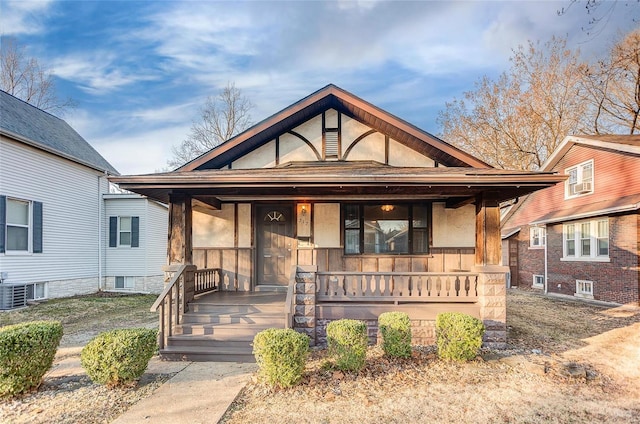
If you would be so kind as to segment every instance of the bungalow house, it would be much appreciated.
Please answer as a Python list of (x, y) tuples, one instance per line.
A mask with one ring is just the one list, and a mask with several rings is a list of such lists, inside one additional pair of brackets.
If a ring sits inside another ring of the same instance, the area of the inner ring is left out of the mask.
[[(166, 208), (137, 195), (129, 196), (125, 199), (109, 194), (108, 175), (117, 175), (117, 171), (70, 126), (64, 121), (0, 90), (0, 309), (8, 309), (25, 305), (27, 300), (36, 300), (92, 293), (100, 289), (115, 288), (118, 277), (124, 277), (124, 289), (130, 289), (132, 283), (126, 279), (132, 276), (155, 280), (155, 290), (151, 290), (149, 281), (137, 282), (133, 289), (161, 292), (163, 276), (160, 270), (166, 259)], [(122, 224), (118, 229), (120, 235), (130, 234), (131, 240), (125, 249), (125, 240), (121, 238), (115, 247), (109, 247), (107, 223), (111, 216), (128, 216), (136, 225), (127, 230)], [(131, 267), (133, 257), (137, 259), (135, 265)], [(121, 253), (128, 257), (128, 266)]]
[[(494, 170), (481, 161), (402, 120), (333, 85), (328, 85), (172, 172), (152, 175), (110, 177), (118, 185), (169, 205), (169, 260), (173, 277), (154, 307), (161, 309), (160, 351), (166, 358), (211, 358), (216, 350), (232, 360), (250, 356), (251, 324), (266, 323), (259, 314), (267, 298), (279, 300), (270, 313), (286, 319), (268, 323), (293, 327), (311, 337), (312, 343), (323, 344), (327, 323), (340, 317), (367, 320), (374, 338), (377, 316), (384, 311), (406, 311), (411, 316), (415, 343), (432, 342), (435, 316), (440, 311), (463, 311), (485, 320), (487, 345), (504, 345), (506, 338), (505, 315), (505, 268), (500, 265), (499, 203), (556, 184), (564, 177), (551, 173)], [(218, 292), (199, 295), (212, 288)]]
[(502, 225), (504, 261), (511, 267), (511, 285), (536, 289), (543, 292), (624, 304), (639, 304), (640, 285), (640, 135), (601, 135), (597, 136), (567, 136), (542, 167), (544, 171), (556, 171), (570, 176), (565, 183), (536, 192), (520, 200), (506, 215)]

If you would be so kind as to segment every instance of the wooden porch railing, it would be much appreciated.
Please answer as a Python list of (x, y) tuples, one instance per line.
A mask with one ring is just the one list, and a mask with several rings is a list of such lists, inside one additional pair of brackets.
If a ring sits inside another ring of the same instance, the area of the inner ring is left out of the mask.
[(163, 291), (151, 307), (149, 311), (154, 312), (160, 310), (159, 317), (159, 330), (158, 339), (160, 351), (165, 348), (168, 339), (173, 333), (173, 329), (182, 322), (182, 317), (187, 308), (187, 304), (194, 296), (193, 291), (196, 266), (192, 265), (172, 265), (165, 270), (173, 274)]
[(220, 289), (221, 283), (223, 279), (222, 268), (207, 268), (205, 269), (197, 269), (195, 272), (195, 287), (194, 294), (196, 295), (218, 290)]
[(316, 273), (317, 300), (321, 302), (394, 302), (463, 302), (476, 302), (478, 274), (467, 272), (434, 273), (426, 272), (347, 272), (333, 271)]

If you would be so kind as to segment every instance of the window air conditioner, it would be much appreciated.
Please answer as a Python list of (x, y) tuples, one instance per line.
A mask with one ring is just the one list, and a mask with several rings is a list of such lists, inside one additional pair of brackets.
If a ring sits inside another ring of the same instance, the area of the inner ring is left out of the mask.
[(591, 190), (591, 182), (582, 182), (584, 183), (576, 184), (575, 189), (575, 193), (577, 194), (590, 192)]

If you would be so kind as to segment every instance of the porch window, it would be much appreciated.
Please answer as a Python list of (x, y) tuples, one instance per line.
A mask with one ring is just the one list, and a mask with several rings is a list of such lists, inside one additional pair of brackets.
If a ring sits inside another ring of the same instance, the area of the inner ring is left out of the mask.
[(343, 206), (344, 222), (344, 232), (345, 254), (401, 254), (428, 253), (429, 239), (430, 208), (426, 205), (388, 204), (347, 204)]

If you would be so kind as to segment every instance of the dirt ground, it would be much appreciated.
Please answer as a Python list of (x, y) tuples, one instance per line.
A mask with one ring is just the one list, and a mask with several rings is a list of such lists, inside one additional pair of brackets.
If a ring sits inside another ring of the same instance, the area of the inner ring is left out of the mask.
[(416, 348), (410, 360), (387, 360), (378, 347), (370, 349), (365, 369), (356, 375), (329, 370), (321, 351), (313, 354), (301, 384), (289, 390), (271, 390), (255, 379), (245, 389), (223, 419), (225, 423), (267, 422), (274, 423), (422, 423), (445, 422), (486, 423), (504, 422), (515, 423), (640, 423), (640, 308), (607, 308), (570, 300), (545, 297), (532, 293), (510, 290), (508, 294), (508, 323), (509, 349), (505, 351), (484, 351), (481, 358), (466, 364), (447, 363), (437, 359), (434, 347)]
[[(289, 390), (270, 390), (254, 378), (243, 391), (222, 420), (226, 423), (268, 422), (273, 423), (404, 423), (408, 422), (525, 423), (611, 423), (640, 423), (640, 308), (604, 307), (571, 300), (544, 297), (534, 293), (510, 290), (507, 295), (509, 348), (504, 351), (483, 351), (482, 356), (464, 365), (437, 360), (434, 347), (416, 347), (412, 358), (405, 360), (388, 360), (377, 347), (370, 348), (366, 368), (357, 375), (333, 371), (320, 350), (312, 354), (302, 383)], [(65, 333), (53, 369), (46, 376), (38, 391), (13, 401), (0, 401), (0, 423), (108, 423), (142, 398), (148, 396), (176, 372), (172, 364), (153, 359), (147, 373), (136, 387), (111, 390), (93, 384), (78, 366), (81, 346), (98, 332), (117, 327), (155, 327), (157, 316), (147, 310), (154, 300), (152, 296), (110, 297), (104, 295), (52, 301), (17, 312), (0, 313), (0, 326), (35, 319), (62, 319)]]

